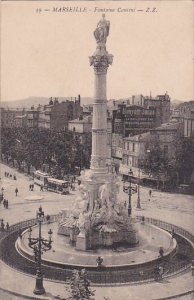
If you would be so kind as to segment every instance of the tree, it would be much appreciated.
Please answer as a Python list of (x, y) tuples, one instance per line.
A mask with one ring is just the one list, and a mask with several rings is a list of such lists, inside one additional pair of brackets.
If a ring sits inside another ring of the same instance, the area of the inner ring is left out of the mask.
[(167, 179), (169, 179), (171, 172), (171, 165), (169, 160), (168, 155), (165, 151), (165, 149), (162, 149), (160, 145), (158, 136), (154, 136), (150, 142), (146, 146), (147, 151), (145, 159), (141, 161), (141, 169), (143, 169), (151, 178), (151, 176), (156, 179), (157, 183), (157, 187), (158, 189), (161, 181), (163, 184), (163, 188), (165, 188), (165, 184)]
[(58, 179), (63, 179), (64, 175), (70, 173), (74, 173), (76, 168), (89, 168), (91, 151), (91, 134), (86, 134), (83, 143), (78, 135), (70, 131), (59, 131), (40, 128), (3, 128), (1, 138), (1, 151), (8, 164), (10, 160), (17, 161), (17, 164), (20, 170), (23, 162), (27, 166), (29, 174), (31, 165), (37, 169), (40, 169), (43, 164), (48, 164), (51, 174)]
[(173, 167), (174, 172), (176, 175), (176, 183), (177, 185), (181, 183), (188, 184), (190, 184), (191, 177), (193, 172), (194, 172), (194, 142), (192, 139), (183, 137), (179, 134), (178, 133), (174, 142), (175, 151), (175, 155), (171, 161), (172, 162), (170, 162)]
[(95, 298), (93, 297), (95, 293), (95, 291), (90, 289), (90, 282), (87, 278), (87, 274), (85, 269), (80, 270), (82, 271), (75, 270), (72, 272), (72, 276), (68, 281), (68, 286), (65, 287), (67, 295), (68, 296), (64, 297), (57, 296), (55, 299), (66, 300), (94, 300)]
[(87, 278), (87, 274), (84, 268), (81, 271), (75, 270), (74, 269), (72, 277), (70, 280), (70, 295), (68, 299), (69, 300), (93, 300), (94, 293), (95, 292), (90, 289), (90, 283), (88, 279)]

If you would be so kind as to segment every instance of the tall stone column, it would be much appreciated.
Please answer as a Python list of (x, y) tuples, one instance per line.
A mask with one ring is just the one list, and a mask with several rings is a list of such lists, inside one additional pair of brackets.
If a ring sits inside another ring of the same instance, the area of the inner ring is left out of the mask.
[(80, 194), (78, 197), (73, 210), (67, 219), (65, 215), (59, 227), (59, 234), (70, 235), (69, 230), (70, 225), (75, 226), (76, 219), (76, 225), (79, 230), (79, 235), (76, 234), (76, 249), (84, 251), (88, 249), (92, 249), (101, 246), (110, 246), (121, 242), (126, 242), (130, 244), (136, 244), (138, 241), (131, 217), (129, 219), (126, 209), (118, 198), (119, 187), (116, 174), (108, 172), (106, 165), (106, 160), (108, 156), (107, 135), (107, 112), (106, 79), (108, 67), (113, 62), (113, 56), (106, 51), (106, 41), (109, 34), (110, 23), (105, 19), (105, 15), (103, 15), (94, 32), (94, 36), (97, 44), (96, 50), (90, 58), (90, 64), (94, 69), (95, 82), (94, 89), (93, 115), (92, 138), (92, 154), (90, 170), (82, 171), (81, 178)]
[(99, 22), (96, 29), (94, 33), (97, 43), (97, 47), (95, 53), (90, 58), (90, 63), (94, 68), (95, 81), (94, 82), (94, 91), (93, 114), (92, 139), (92, 150), (91, 165), (90, 169), (95, 173), (107, 173), (106, 160), (108, 156), (107, 137), (107, 109), (106, 82), (107, 70), (110, 64), (112, 64), (113, 56), (106, 51), (106, 39), (108, 35), (109, 31), (109, 22), (105, 20), (105, 16), (103, 14), (103, 19)]

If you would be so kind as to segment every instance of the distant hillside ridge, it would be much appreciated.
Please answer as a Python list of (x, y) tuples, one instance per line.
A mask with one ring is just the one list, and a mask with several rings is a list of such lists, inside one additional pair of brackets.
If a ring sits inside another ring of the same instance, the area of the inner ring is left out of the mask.
[[(33, 96), (23, 99), (11, 101), (1, 101), (0, 106), (1, 107), (20, 108), (30, 108), (33, 104), (36, 108), (39, 104), (41, 105), (45, 105), (49, 103), (49, 101), (50, 97), (34, 97)], [(93, 100), (91, 97), (81, 97), (81, 106), (85, 105), (92, 104)], [(58, 98), (59, 102), (66, 101), (66, 100), (75, 101), (75, 98), (78, 99), (78, 94), (77, 96), (65, 97), (55, 97)], [(53, 99), (55, 98), (54, 96)]]

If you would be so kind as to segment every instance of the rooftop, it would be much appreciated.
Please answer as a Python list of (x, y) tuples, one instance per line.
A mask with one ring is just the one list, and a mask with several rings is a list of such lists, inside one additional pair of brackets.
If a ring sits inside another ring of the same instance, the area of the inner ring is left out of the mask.
[(81, 123), (79, 124), (88, 123), (92, 123), (92, 117), (91, 116), (87, 116), (83, 118), (77, 118), (73, 120), (69, 121), (69, 123)]

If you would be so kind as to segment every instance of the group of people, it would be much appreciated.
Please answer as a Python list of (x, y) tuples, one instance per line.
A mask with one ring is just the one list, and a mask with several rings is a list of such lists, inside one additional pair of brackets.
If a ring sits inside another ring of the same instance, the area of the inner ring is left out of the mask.
[(7, 201), (4, 197), (4, 192), (3, 194), (4, 188), (0, 189), (2, 190), (2, 194), (0, 196), (0, 205), (2, 201), (3, 203), (4, 208), (8, 209), (8, 199)]
[(1, 218), (1, 222), (0, 227), (1, 231), (2, 231), (6, 230), (4, 229), (9, 230), (9, 226), (10, 227), (8, 222), (7, 221), (5, 225), (3, 218), (2, 220)]
[(3, 205), (5, 209), (8, 209), (8, 203), (9, 205), (8, 199), (7, 201), (4, 197), (3, 201)]
[(17, 180), (16, 175), (11, 176), (13, 175), (12, 174), (8, 172), (4, 171), (6, 172), (4, 173), (5, 177), (12, 178), (14, 179), (12, 180)]
[(29, 187), (29, 191), (34, 191), (34, 184), (30, 184)]

